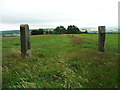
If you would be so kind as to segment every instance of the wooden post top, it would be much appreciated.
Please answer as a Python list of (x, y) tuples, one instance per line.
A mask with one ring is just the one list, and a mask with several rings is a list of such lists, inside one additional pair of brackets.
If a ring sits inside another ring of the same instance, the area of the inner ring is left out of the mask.
[(29, 27), (29, 25), (27, 24), (21, 24), (20, 26), (21, 28), (25, 27)]
[(105, 33), (105, 28), (107, 27), (103, 26), (99, 26), (98, 28), (100, 33)]

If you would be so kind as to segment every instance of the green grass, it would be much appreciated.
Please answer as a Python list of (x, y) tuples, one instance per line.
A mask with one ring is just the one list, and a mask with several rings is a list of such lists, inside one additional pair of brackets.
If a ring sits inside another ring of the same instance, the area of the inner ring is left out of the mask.
[(3, 88), (117, 88), (118, 80), (118, 67), (117, 63), (118, 49), (118, 41), (117, 34), (107, 34), (106, 37), (106, 52), (102, 53), (98, 52), (97, 37), (99, 36), (96, 34), (80, 34), (78, 35), (43, 35), (31, 36), (31, 47), (32, 57), (30, 58), (24, 59), (20, 57), (20, 38), (18, 37), (3, 37)]

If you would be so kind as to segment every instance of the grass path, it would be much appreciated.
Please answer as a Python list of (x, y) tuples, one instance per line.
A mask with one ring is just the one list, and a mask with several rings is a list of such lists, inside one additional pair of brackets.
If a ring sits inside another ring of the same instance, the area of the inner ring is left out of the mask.
[[(105, 88), (116, 88), (117, 86), (117, 78), (118, 80), (117, 71), (117, 47), (107, 49), (108, 51), (104, 53), (99, 53), (97, 50), (97, 38), (96, 40), (97, 34), (92, 37), (88, 35), (39, 35), (37, 36), (31, 36), (32, 52), (32, 58), (28, 59), (24, 59), (20, 57), (20, 48), (19, 37), (4, 37), (3, 40), (3, 87), (6, 88), (71, 88), (69, 87), (76, 88), (100, 88), (98, 87)], [(113, 35), (107, 36), (112, 38), (111, 39), (116, 40), (116, 37)], [(117, 45), (117, 42), (113, 44)]]

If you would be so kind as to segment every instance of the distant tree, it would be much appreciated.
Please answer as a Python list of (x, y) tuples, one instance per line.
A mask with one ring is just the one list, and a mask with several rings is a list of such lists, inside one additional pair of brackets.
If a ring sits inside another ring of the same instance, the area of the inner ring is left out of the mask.
[(52, 34), (52, 31), (50, 29), (49, 34)]
[(87, 29), (86, 31), (85, 29), (85, 33), (88, 33)]
[(55, 32), (58, 34), (65, 34), (66, 30), (64, 27), (65, 26), (59, 26), (55, 28), (54, 31)]
[(58, 34), (54, 31), (52, 31), (52, 34)]
[(38, 34), (43, 34), (44, 33), (44, 29), (39, 28), (41, 29), (38, 30)]
[(41, 29), (37, 30), (33, 30), (31, 31), (31, 35), (36, 35), (43, 34), (44, 33), (44, 29)]
[(38, 35), (38, 30), (32, 30), (31, 33), (31, 35)]
[(47, 33), (45, 34), (49, 34), (49, 31), (48, 30), (44, 31)]
[(71, 26), (68, 26), (67, 30), (67, 34), (79, 34), (80, 32), (79, 28), (78, 27), (74, 25), (69, 25)]

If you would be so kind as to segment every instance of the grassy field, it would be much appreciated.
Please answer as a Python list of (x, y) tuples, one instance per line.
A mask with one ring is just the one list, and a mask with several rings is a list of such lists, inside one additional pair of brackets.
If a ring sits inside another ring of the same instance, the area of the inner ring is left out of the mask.
[(118, 80), (118, 66), (117, 62), (118, 52), (118, 35), (116, 34), (107, 34), (106, 37), (106, 52), (102, 53), (98, 52), (98, 35), (96, 34), (81, 34), (77, 35), (43, 35), (31, 36), (31, 44), (32, 48), (31, 50), (32, 54), (32, 58), (24, 59), (20, 57), (20, 38), (18, 37), (3, 37), (3, 66), (3, 88), (117, 88)]

